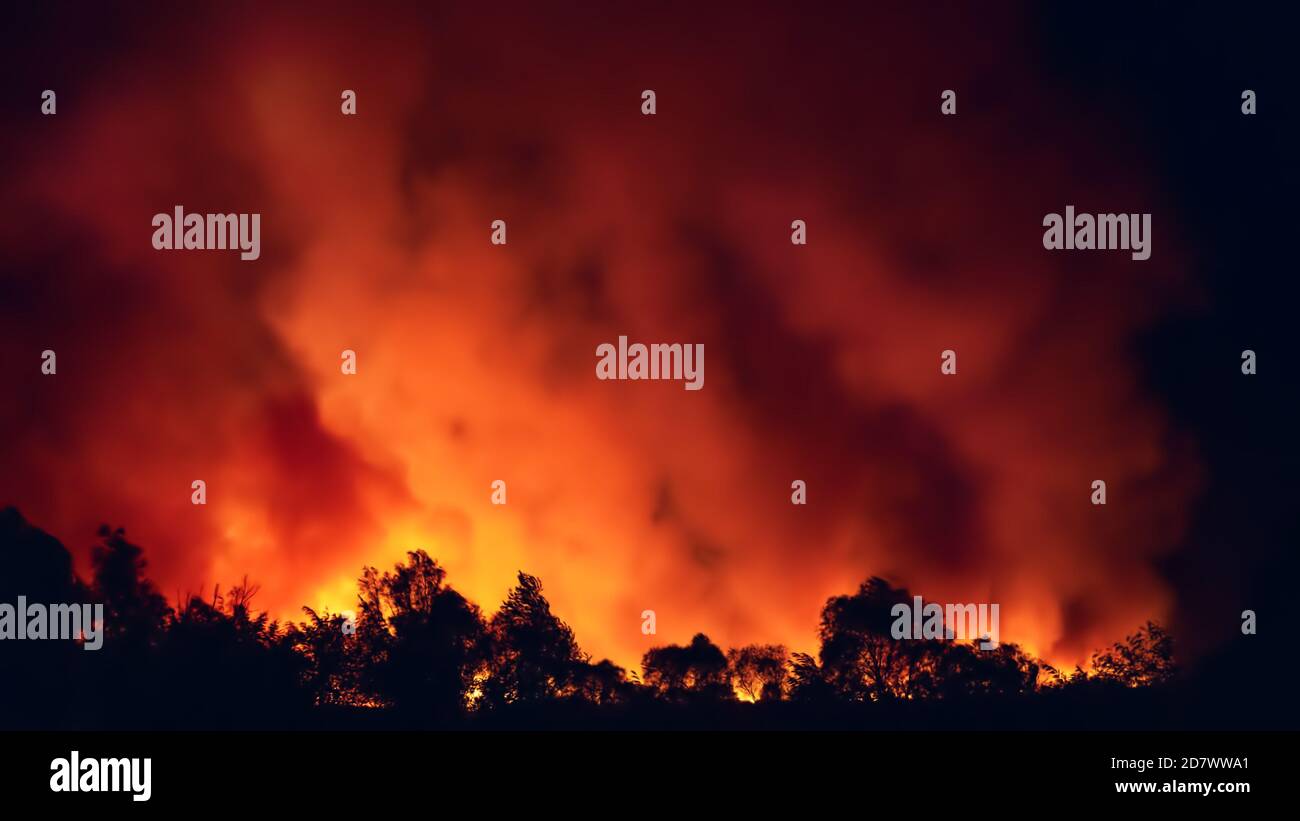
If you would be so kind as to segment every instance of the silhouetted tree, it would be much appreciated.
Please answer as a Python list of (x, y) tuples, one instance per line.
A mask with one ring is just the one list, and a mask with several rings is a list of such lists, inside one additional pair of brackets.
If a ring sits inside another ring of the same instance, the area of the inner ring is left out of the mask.
[(919, 663), (914, 660), (914, 694), (924, 697), (947, 698), (982, 695), (1012, 696), (1033, 692), (1037, 688), (1040, 666), (1015, 644), (1000, 644), (986, 650), (975, 640), (968, 643), (948, 641), (928, 641), (919, 643), (918, 654), (924, 657)]
[(34, 602), (56, 602), (89, 601), (86, 588), (74, 574), (72, 556), (57, 539), (28, 523), (18, 510), (12, 507), (6, 507), (0, 511), (0, 600), (12, 604), (20, 594)]
[[(74, 708), (84, 704), (84, 688), (77, 678), (88, 666), (88, 654), (74, 641), (6, 641), (0, 641), (0, 727), (13, 729), (33, 727), (48, 729), (75, 719)], [(58, 540), (29, 524), (15, 508), (0, 509), (0, 602), (16, 610), (21, 596), (29, 603), (43, 604), (90, 602), (90, 594), (74, 573), (71, 555)], [(6, 629), (17, 630), (11, 620)]]
[(302, 607), (310, 621), (288, 627), (285, 639), (304, 660), (302, 683), (316, 706), (356, 706), (369, 705), (372, 701), (365, 695), (362, 685), (362, 658), (354, 624), (348, 631), (348, 618), (341, 614), (319, 613), (308, 607)]
[(834, 700), (837, 695), (833, 687), (827, 679), (824, 671), (813, 657), (805, 653), (794, 653), (791, 657), (790, 680), (790, 700), (806, 703), (825, 703)]
[(789, 653), (783, 645), (754, 645), (730, 649), (727, 654), (728, 674), (732, 687), (747, 696), (753, 701), (782, 699), (788, 691), (789, 665)]
[(381, 574), (367, 566), (360, 582), (357, 640), (363, 657), (362, 685), (369, 694), (410, 714), (445, 722), (461, 715), (486, 673), (486, 626), (479, 609), (445, 583), (445, 571), (423, 551), (408, 552), (408, 564), (397, 564), (392, 572)]
[(687, 646), (671, 645), (651, 649), (644, 654), (642, 662), (644, 682), (661, 696), (673, 700), (723, 700), (732, 698), (733, 694), (727, 683), (727, 663), (724, 653), (701, 632)]
[(127, 541), (124, 528), (111, 529), (103, 524), (98, 532), (102, 542), (92, 549), (93, 593), (96, 600), (104, 604), (105, 624), (105, 640), (114, 652), (135, 652), (157, 641), (171, 612), (167, 602), (145, 575), (146, 564), (141, 548)]
[(910, 642), (895, 640), (890, 633), (894, 618), (890, 610), (898, 603), (912, 604), (910, 595), (905, 589), (895, 589), (881, 578), (873, 577), (861, 585), (856, 595), (831, 597), (823, 608), (819, 633), (821, 644), (820, 657), (823, 678), (840, 697), (850, 700), (876, 700), (907, 695), (916, 648)]
[[(951, 639), (951, 625), (946, 639), (895, 639), (892, 633), (895, 604), (915, 605), (908, 590), (895, 588), (875, 576), (863, 584), (855, 595), (831, 597), (822, 611), (820, 635), (822, 639), (820, 678), (842, 698), (860, 700), (949, 698), (978, 695), (1012, 695), (1035, 691), (1041, 668), (1016, 645), (1000, 645), (984, 650), (977, 641), (958, 642)], [(812, 681), (813, 670), (804, 664), (798, 684), (802, 687)]]
[(574, 667), (573, 696), (596, 705), (606, 705), (627, 702), (635, 695), (636, 685), (629, 680), (625, 670), (607, 659), (594, 664), (587, 662), (579, 663)]
[(578, 667), (588, 661), (578, 646), (571, 628), (551, 613), (549, 603), (542, 594), (542, 585), (537, 577), (519, 572), (517, 586), (511, 590), (502, 606), (489, 622), (490, 662), (489, 676), (482, 686), (488, 705), (537, 702), (571, 693)]

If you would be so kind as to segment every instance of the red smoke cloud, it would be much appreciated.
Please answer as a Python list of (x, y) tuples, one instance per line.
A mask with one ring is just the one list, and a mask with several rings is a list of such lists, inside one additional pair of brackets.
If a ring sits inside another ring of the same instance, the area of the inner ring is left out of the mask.
[[(1001, 602), (1002, 636), (1065, 664), (1173, 607), (1152, 563), (1177, 545), (1197, 481), (1196, 458), (1144, 387), (1131, 343), (1182, 294), (1177, 237), (1131, 143), (1101, 115), (1040, 82), (1017, 19), (820, 19), (775, 9), (658, 14), (382, 11), (363, 20), (267, 13), (135, 24), (137, 46), (99, 54), (60, 95), (56, 117), (40, 117), (37, 93), (6, 142), (15, 172), (4, 185), (3, 374), (21, 401), (4, 407), (0, 498), (79, 549), (101, 520), (125, 525), (167, 593), (252, 576), (272, 612), (293, 617), (299, 604), (349, 607), (358, 570), (424, 547), (449, 569), (451, 583), (490, 610), (522, 568), (543, 578), (549, 598), (589, 651), (634, 666), (644, 648), (704, 631), (723, 646), (772, 640), (811, 650), (820, 604), (874, 573), (936, 600)], [(1155, 212), (1152, 260), (1133, 263), (1125, 252), (1048, 253), (1041, 248), (1041, 217), (1072, 203), (1081, 210)], [(150, 218), (179, 204), (189, 211), (262, 213), (262, 258), (242, 263), (236, 252), (154, 251)], [(595, 349), (623, 333), (634, 341), (705, 343), (705, 390), (686, 392), (678, 382), (598, 382)], [(940, 91), (958, 90), (958, 116), (939, 116)], [(492, 220), (508, 221), (508, 246), (488, 244)], [(808, 222), (808, 246), (790, 245), (791, 220)], [(39, 354), (57, 351), (58, 376), (39, 375)], [(1093, 479), (1108, 481), (1108, 505), (1088, 503)], [(209, 504), (190, 505), (190, 481), (206, 480)], [(358, 116), (340, 114), (341, 90), (358, 92)], [(939, 374), (942, 350), (958, 352), (958, 375)], [(658, 636), (640, 634), (642, 610), (658, 612)], [(658, 114), (640, 115), (642, 89), (657, 91)], [(808, 505), (790, 504), (792, 480), (808, 482)], [(508, 505), (489, 504), (494, 479), (508, 483)], [(342, 350), (357, 352), (358, 374), (340, 374)]]

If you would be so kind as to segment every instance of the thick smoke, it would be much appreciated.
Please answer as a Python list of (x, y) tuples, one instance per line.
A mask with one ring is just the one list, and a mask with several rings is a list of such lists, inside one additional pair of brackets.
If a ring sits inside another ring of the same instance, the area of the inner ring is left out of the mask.
[[(387, 11), (348, 21), (335, 15), (135, 22), (133, 45), (91, 55), (60, 91), (58, 116), (42, 119), (31, 101), (5, 141), (2, 369), (17, 401), (2, 405), (0, 498), (79, 549), (102, 520), (126, 526), (168, 593), (253, 577), (263, 606), (292, 617), (300, 604), (348, 607), (358, 571), (422, 546), (449, 568), (451, 582), (490, 610), (522, 568), (543, 578), (552, 602), (591, 653), (633, 665), (646, 647), (704, 631), (723, 646), (771, 640), (810, 650), (821, 603), (876, 573), (939, 601), (1001, 602), (1002, 636), (1068, 665), (1174, 605), (1153, 564), (1178, 543), (1197, 478), (1195, 455), (1145, 390), (1131, 344), (1181, 293), (1178, 239), (1124, 134), (1039, 79), (1015, 19), (806, 19), (777, 9), (639, 15)], [(1070, 203), (1083, 210), (1156, 212), (1153, 260), (1134, 264), (1126, 254), (1050, 254), (1041, 249), (1041, 217)], [(638, 342), (704, 342), (707, 387), (695, 393), (676, 383), (597, 381), (595, 348), (623, 334)], [(262, 213), (262, 256), (152, 249), (150, 218), (179, 204), (188, 210)], [(958, 117), (939, 116), (940, 91), (958, 90)], [(209, 505), (190, 505), (190, 481), (207, 480)], [(39, 353), (57, 351), (58, 376), (40, 376)], [(807, 221), (809, 245), (790, 245), (791, 220)], [(508, 245), (488, 244), (492, 220), (508, 222)], [(1109, 504), (1089, 504), (1092, 480), (1107, 480)], [(357, 91), (358, 116), (339, 113), (342, 89)], [(958, 375), (939, 374), (942, 350), (958, 352)], [(640, 634), (642, 610), (658, 612), (658, 636)], [(792, 480), (808, 482), (808, 505), (790, 504)], [(658, 114), (640, 114), (641, 90), (657, 91)], [(342, 350), (357, 352), (358, 375), (340, 374)], [(508, 505), (489, 503), (494, 479), (508, 483)]]

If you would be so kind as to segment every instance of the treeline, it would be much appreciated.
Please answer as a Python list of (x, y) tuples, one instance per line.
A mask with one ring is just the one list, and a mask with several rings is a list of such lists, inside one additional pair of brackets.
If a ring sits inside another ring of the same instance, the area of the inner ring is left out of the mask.
[(252, 607), (257, 589), (248, 583), (170, 605), (148, 578), (142, 551), (119, 530), (101, 529), (88, 581), (76, 577), (68, 550), (9, 508), (0, 513), (0, 601), (103, 602), (105, 615), (103, 648), (92, 653), (69, 641), (0, 641), (0, 726), (47, 728), (446, 726), (754, 726), (838, 726), (841, 719), (913, 726), (986, 712), (1005, 723), (1005, 712), (1050, 698), (1058, 707), (1112, 703), (1126, 692), (1157, 690), (1174, 675), (1171, 638), (1157, 625), (1148, 623), (1127, 640), (1093, 656), (1089, 671), (1058, 671), (1011, 644), (980, 651), (973, 642), (892, 639), (892, 606), (912, 601), (909, 592), (872, 577), (853, 594), (832, 597), (821, 611), (819, 654), (790, 653), (782, 645), (750, 645), (725, 651), (701, 633), (684, 645), (658, 646), (646, 652), (636, 672), (584, 653), (572, 629), (552, 612), (539, 579), (525, 573), (491, 617), (448, 584), (445, 570), (421, 550), (387, 572), (367, 567), (359, 581), (356, 618), (304, 609), (305, 621), (280, 624)]

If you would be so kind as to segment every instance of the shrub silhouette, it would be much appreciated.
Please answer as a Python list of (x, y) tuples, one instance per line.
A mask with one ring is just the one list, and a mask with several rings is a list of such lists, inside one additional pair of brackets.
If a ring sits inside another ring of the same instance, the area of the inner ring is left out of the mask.
[(1131, 687), (1147, 686), (1166, 683), (1174, 675), (1173, 650), (1173, 640), (1165, 630), (1150, 620), (1135, 633), (1109, 649), (1092, 655), (1091, 664), (1098, 678)]

